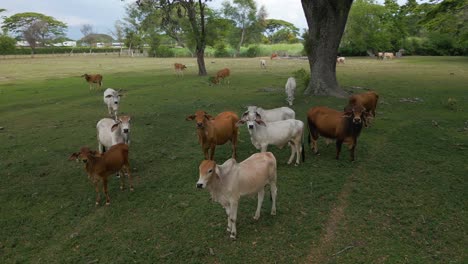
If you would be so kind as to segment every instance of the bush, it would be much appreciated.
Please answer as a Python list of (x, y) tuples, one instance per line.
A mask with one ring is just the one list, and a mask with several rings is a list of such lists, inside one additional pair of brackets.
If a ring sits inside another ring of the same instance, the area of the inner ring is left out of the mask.
[(0, 35), (0, 54), (2, 55), (11, 54), (15, 49), (16, 40), (12, 38), (5, 35)]
[(296, 80), (298, 87), (303, 87), (304, 90), (308, 85), (310, 81), (310, 72), (307, 71), (303, 68), (299, 69), (299, 70), (292, 72), (292, 74)]
[(217, 57), (232, 57), (227, 49), (226, 44), (222, 42), (218, 42), (214, 47), (215, 49), (214, 56)]
[(161, 57), (159, 58), (166, 57), (174, 57), (175, 55), (174, 51), (170, 48), (166, 46), (159, 46), (156, 50), (156, 57)]
[(260, 50), (259, 46), (258, 46), (254, 45), (256, 46), (251, 46), (246, 50), (245, 55), (246, 57), (250, 57), (251, 58), (256, 57), (260, 55)]

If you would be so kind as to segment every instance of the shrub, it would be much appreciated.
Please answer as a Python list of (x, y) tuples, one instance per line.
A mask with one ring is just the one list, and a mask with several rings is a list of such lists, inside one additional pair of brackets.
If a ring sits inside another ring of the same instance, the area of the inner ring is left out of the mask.
[(11, 54), (15, 49), (16, 40), (12, 38), (5, 35), (0, 35), (0, 54), (4, 55), (9, 54)]
[(166, 46), (159, 46), (156, 50), (156, 57), (174, 57), (175, 55), (174, 51), (168, 47)]
[(251, 46), (246, 50), (245, 55), (246, 57), (250, 57), (251, 58), (256, 57), (260, 55), (260, 49), (259, 47), (255, 45), (256, 46)]
[(229, 57), (231, 56), (228, 50), (227, 49), (226, 44), (223, 42), (219, 42), (214, 46), (215, 50), (214, 55), (216, 57)]
[(298, 85), (298, 87), (302, 86), (305, 89), (308, 85), (310, 81), (310, 72), (306, 71), (304, 68), (302, 68), (298, 70), (293, 72), (292, 73)]

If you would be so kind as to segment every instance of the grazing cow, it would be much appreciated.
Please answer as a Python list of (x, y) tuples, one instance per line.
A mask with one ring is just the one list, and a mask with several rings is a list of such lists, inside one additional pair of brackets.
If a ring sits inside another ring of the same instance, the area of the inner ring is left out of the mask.
[[(121, 143), (111, 147), (108, 151), (100, 155), (86, 147), (82, 147), (79, 152), (72, 154), (69, 158), (69, 160), (81, 160), (85, 165), (85, 170), (88, 174), (88, 178), (93, 182), (96, 192), (96, 205), (99, 205), (100, 200), (99, 181), (102, 181), (103, 190), (106, 197), (106, 205), (110, 205), (110, 198), (108, 192), (108, 177), (116, 172), (127, 173), (129, 178), (130, 191), (134, 191), (130, 171), (130, 165), (128, 159), (128, 145)], [(125, 186), (124, 179), (126, 177), (121, 177), (121, 184), (120, 188), (123, 190)]]
[(260, 66), (262, 69), (266, 69), (266, 60), (262, 59), (261, 61), (260, 59)]
[(391, 52), (385, 52), (383, 55), (384, 58), (387, 59), (393, 59), (394, 58), (394, 54)]
[[(210, 79), (211, 83), (215, 84), (219, 84), (221, 79), (222, 81), (226, 80), (224, 79), (230, 76), (230, 70), (228, 68), (224, 68), (224, 69), (218, 71), (215, 77), (211, 77)], [(229, 80), (227, 80), (227, 81), (229, 85)]]
[(345, 57), (337, 57), (336, 64), (343, 63), (341, 64), (345, 64)]
[(342, 144), (344, 143), (349, 145), (351, 156), (351, 161), (354, 161), (355, 156), (354, 154), (357, 143), (357, 139), (362, 131), (363, 121), (366, 117), (365, 110), (361, 105), (357, 105), (343, 112), (321, 106), (311, 108), (307, 113), (307, 117), (309, 130), (308, 140), (309, 138), (309, 145), (312, 137), (313, 149), (314, 153), (318, 154), (317, 140), (320, 135), (326, 138), (332, 139), (336, 139), (336, 159), (339, 159)]
[(103, 100), (104, 102), (107, 106), (109, 115), (115, 119), (116, 120), (117, 120), (118, 110), (120, 102), (120, 97), (122, 96), (119, 91), (115, 91), (115, 90), (111, 88), (107, 88), (104, 92), (103, 96)]
[[(197, 129), (198, 139), (204, 153), (205, 159), (213, 161), (216, 145), (224, 145), (228, 140), (231, 141), (232, 149), (232, 158), (236, 159), (236, 154), (238, 131), (236, 124), (239, 120), (238, 116), (233, 112), (223, 112), (219, 114), (214, 118), (206, 113), (205, 111), (199, 110), (193, 115), (191, 115), (186, 118), (187, 121), (195, 120)], [(207, 153), (209, 149), (211, 153)]]
[(271, 60), (275, 59), (273, 58), (278, 58), (278, 54), (276, 53), (272, 53), (270, 57)]
[(290, 107), (291, 106), (293, 105), (295, 91), (296, 89), (296, 82), (294, 77), (289, 77), (285, 86), (285, 92), (287, 96), (286, 102), (287, 101)]
[(92, 85), (94, 84), (98, 86), (99, 86), (100, 89), (102, 85), (102, 81), (103, 77), (101, 74), (85, 74), (80, 77), (85, 77), (86, 81), (88, 82), (90, 86), (90, 90), (92, 89)]
[(377, 55), (377, 59), (379, 60), (383, 60), (384, 58), (384, 52), (378, 52)]
[(241, 120), (237, 124), (238, 126), (247, 123), (247, 127), (250, 135), (252, 144), (259, 150), (262, 152), (266, 152), (269, 145), (275, 145), (281, 149), (288, 144), (291, 148), (291, 155), (287, 163), (287, 164), (291, 164), (296, 155), (296, 165), (300, 164), (300, 155), (302, 152), (302, 160), (305, 161), (305, 154), (303, 150), (303, 136), (304, 126), (303, 122), (299, 120), (291, 119), (265, 123), (261, 116), (258, 112), (252, 112), (248, 111), (243, 114)]
[(186, 65), (178, 63), (175, 63), (174, 66), (175, 71), (178, 76), (182, 75), (182, 76), (184, 75), (183, 70), (187, 68)]
[(230, 159), (221, 165), (217, 165), (213, 160), (206, 160), (202, 161), (199, 167), (199, 179), (196, 185), (199, 188), (204, 188), (208, 189), (213, 200), (220, 203), (225, 209), (228, 219), (228, 225), (227, 229), (232, 239), (236, 238), (237, 232), (236, 223), (239, 200), (241, 196), (258, 193), (258, 203), (256, 212), (254, 216), (255, 221), (259, 219), (265, 192), (263, 187), (267, 184), (270, 184), (271, 197), (272, 201), (271, 215), (276, 215), (276, 206), (277, 188), (276, 184), (277, 178), (277, 168), (275, 156), (270, 152), (257, 153), (238, 164), (235, 159)]
[(364, 120), (364, 124), (367, 128), (369, 122), (370, 125), (370, 113), (374, 119), (376, 115), (376, 109), (379, 97), (379, 96), (376, 92), (370, 91), (369, 92), (358, 94), (351, 95), (349, 98), (348, 105), (345, 109), (349, 109), (355, 106), (362, 105), (365, 109), (368, 114), (369, 120), (365, 118)]
[(255, 111), (256, 112), (261, 116), (263, 121), (269, 123), (267, 122), (272, 122), (290, 119), (295, 119), (295, 111), (288, 107), (282, 107), (271, 109), (264, 109), (260, 107), (254, 106), (248, 106), (247, 111), (243, 114), (245, 115), (246, 113), (250, 113), (250, 115), (255, 115)]
[(106, 148), (111, 148), (110, 147), (119, 143), (124, 143), (130, 146), (130, 125), (131, 117), (123, 115), (119, 117), (117, 121), (109, 118), (104, 118), (99, 121), (96, 126), (97, 130), (98, 148), (100, 153), (105, 152)]

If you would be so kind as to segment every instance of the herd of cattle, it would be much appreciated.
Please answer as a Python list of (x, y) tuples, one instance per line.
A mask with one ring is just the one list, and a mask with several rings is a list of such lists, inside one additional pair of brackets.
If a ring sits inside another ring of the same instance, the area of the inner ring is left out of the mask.
[[(272, 203), (271, 214), (276, 215), (277, 174), (276, 170), (277, 166), (276, 159), (272, 153), (267, 151), (268, 145), (275, 145), (281, 149), (288, 145), (292, 152), (286, 164), (290, 164), (295, 160), (296, 166), (305, 161), (304, 136), (308, 138), (314, 153), (318, 154), (318, 136), (336, 140), (336, 159), (339, 158), (343, 142), (348, 145), (353, 162), (357, 140), (363, 127), (368, 127), (374, 117), (379, 95), (372, 91), (350, 96), (346, 107), (341, 111), (321, 106), (311, 107), (307, 113), (307, 125), (308, 131), (306, 136), (304, 123), (296, 118), (296, 113), (290, 107), (281, 107), (267, 110), (257, 106), (249, 106), (240, 118), (234, 111), (226, 111), (214, 116), (202, 110), (198, 110), (192, 115), (186, 117), (186, 121), (194, 121), (199, 143), (202, 148), (204, 158), (199, 167), (199, 178), (196, 188), (206, 188), (211, 194), (212, 199), (220, 203), (225, 209), (228, 219), (227, 229), (231, 238), (235, 239), (237, 234), (236, 224), (238, 203), (241, 196), (252, 194), (258, 194), (258, 204), (254, 219), (258, 219), (265, 194), (264, 187), (270, 185)], [(106, 205), (110, 204), (108, 185), (109, 176), (118, 173), (121, 181), (121, 189), (125, 189), (125, 175), (129, 180), (130, 190), (133, 191), (132, 179), (128, 155), (130, 140), (130, 115), (117, 116), (122, 94), (108, 87), (104, 92), (104, 100), (111, 118), (103, 118), (96, 124), (99, 151), (95, 151), (83, 146), (79, 152), (72, 154), (69, 159), (84, 162), (88, 178), (94, 183), (96, 194), (96, 206), (100, 201), (99, 181), (102, 181), (103, 190), (106, 197)], [(239, 129), (245, 123), (253, 146), (260, 151), (241, 162), (237, 162), (237, 152)], [(215, 146), (222, 145), (231, 141), (232, 157), (222, 164), (215, 164)], [(292, 77), (287, 80), (285, 87), (288, 105), (292, 106), (296, 84)], [(102, 85), (102, 76), (84, 74), (88, 83)], [(215, 84), (229, 75), (230, 71), (226, 68), (218, 72)], [(174, 66), (177, 75), (181, 75), (186, 66), (177, 62)]]

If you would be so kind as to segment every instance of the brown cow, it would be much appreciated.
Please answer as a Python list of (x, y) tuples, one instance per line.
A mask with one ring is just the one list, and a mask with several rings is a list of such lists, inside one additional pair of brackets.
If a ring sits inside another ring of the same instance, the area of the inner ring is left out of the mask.
[(85, 74), (80, 77), (85, 77), (86, 81), (88, 82), (90, 86), (90, 91), (92, 88), (92, 84), (96, 84), (100, 89), (102, 85), (102, 81), (103, 77), (101, 74)]
[[(216, 77), (211, 77), (210, 79), (211, 83), (215, 84), (219, 84), (221, 78), (224, 82), (224, 79), (230, 76), (230, 70), (228, 68), (224, 68), (224, 69), (218, 71), (216, 75)], [(229, 80), (227, 80), (227, 81), (229, 85)]]
[[(216, 146), (225, 144), (228, 140), (231, 141), (233, 154), (232, 153), (232, 158), (236, 159), (236, 154), (238, 131), (236, 124), (239, 120), (237, 114), (233, 112), (223, 112), (219, 114), (214, 118), (206, 113), (205, 111), (199, 110), (193, 115), (191, 115), (186, 118), (187, 121), (194, 120), (196, 121), (196, 125), (199, 143), (201, 144), (206, 160), (213, 160)], [(207, 153), (210, 148), (210, 154)]]
[[(111, 146), (108, 151), (102, 154), (99, 154), (95, 151), (90, 150), (88, 147), (82, 147), (79, 152), (72, 154), (69, 158), (69, 160), (80, 160), (85, 163), (85, 169), (88, 175), (88, 177), (94, 184), (96, 192), (96, 205), (98, 205), (100, 200), (100, 195), (98, 183), (101, 179), (102, 181), (103, 190), (106, 196), (106, 205), (110, 205), (110, 198), (108, 192), (108, 176), (120, 171), (122, 175), (126, 175), (123, 173), (128, 173), (130, 187), (130, 191), (134, 191), (130, 171), (130, 165), (128, 159), (128, 145), (121, 143)], [(124, 180), (125, 176), (121, 176), (121, 189), (124, 190)]]
[(183, 73), (184, 69), (188, 68), (183, 64), (177, 63), (174, 64), (174, 69), (176, 73), (176, 74), (180, 76), (181, 74), (183, 77)]
[(278, 58), (278, 54), (276, 53), (272, 53), (270, 57), (271, 60), (275, 58)]
[[(349, 97), (348, 106), (344, 109), (355, 107), (353, 106), (361, 105), (365, 108), (368, 113), (372, 114), (372, 118), (375, 118), (376, 114), (376, 109), (379, 97), (377, 93), (373, 91), (369, 91), (369, 92), (358, 94), (352, 95)], [(370, 118), (368, 121), (366, 118), (364, 124), (367, 128), (369, 122), (370, 125)]]
[(307, 113), (307, 117), (309, 130), (308, 140), (309, 138), (309, 145), (312, 137), (313, 149), (314, 153), (318, 155), (318, 149), (317, 140), (320, 134), (321, 135), (326, 138), (332, 139), (336, 139), (336, 159), (339, 159), (340, 150), (343, 143), (348, 144), (351, 154), (351, 160), (354, 161), (354, 154), (357, 143), (357, 139), (362, 129), (363, 121), (366, 117), (364, 107), (360, 106), (356, 106), (343, 112), (321, 106), (311, 108)]

